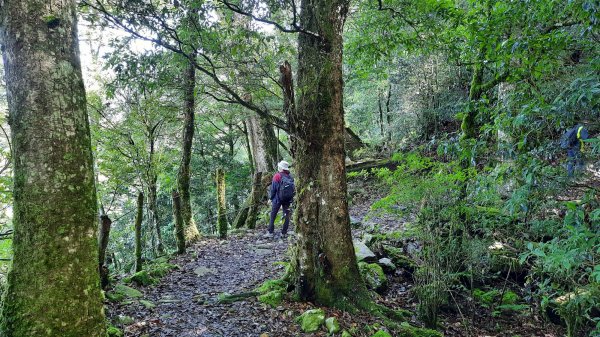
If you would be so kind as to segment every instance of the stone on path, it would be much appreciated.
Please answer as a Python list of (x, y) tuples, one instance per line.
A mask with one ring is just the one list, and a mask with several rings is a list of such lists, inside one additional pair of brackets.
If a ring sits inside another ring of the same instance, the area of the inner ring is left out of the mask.
[(388, 258), (380, 258), (377, 263), (383, 268), (384, 272), (389, 273), (387, 274), (394, 273), (392, 272), (396, 269), (396, 265)]
[(354, 240), (354, 248), (358, 263), (359, 262), (375, 262), (377, 259), (375, 253), (368, 248), (363, 242), (356, 240)]

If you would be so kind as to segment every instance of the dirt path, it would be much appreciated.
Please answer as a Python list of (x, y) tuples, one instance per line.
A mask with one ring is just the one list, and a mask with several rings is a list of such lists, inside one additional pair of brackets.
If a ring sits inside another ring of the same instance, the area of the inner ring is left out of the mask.
[[(282, 241), (266, 241), (259, 238), (259, 232), (249, 232), (244, 236), (234, 236), (224, 241), (212, 239), (204, 240), (191, 248), (187, 254), (170, 261), (181, 268), (170, 273), (155, 287), (139, 288), (144, 294), (143, 298), (157, 306), (149, 309), (137, 302), (129, 304), (111, 304), (109, 316), (115, 318), (119, 315), (134, 317), (135, 323), (126, 327), (125, 336), (177, 336), (181, 337), (202, 336), (258, 336), (264, 332), (288, 330), (280, 319), (281, 310), (271, 308), (258, 302), (254, 298), (229, 304), (216, 304), (217, 296), (222, 293), (238, 293), (252, 290), (261, 284), (264, 280), (279, 277), (283, 272), (283, 266), (273, 264), (283, 260), (289, 243)], [(288, 335), (295, 336), (295, 332)]]

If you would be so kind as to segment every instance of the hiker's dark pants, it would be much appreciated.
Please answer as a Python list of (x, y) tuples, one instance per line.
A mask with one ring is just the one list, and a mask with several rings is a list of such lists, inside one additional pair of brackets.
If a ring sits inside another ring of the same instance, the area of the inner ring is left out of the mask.
[(281, 207), (283, 209), (284, 223), (281, 231), (283, 235), (287, 234), (288, 229), (289, 225), (291, 212), (290, 211), (290, 203), (281, 203), (279, 200), (275, 199), (272, 202), (272, 208), (270, 216), (270, 221), (268, 229), (269, 233), (274, 233), (274, 223), (278, 212)]
[(574, 170), (579, 171), (583, 170), (584, 166), (584, 162), (582, 156), (582, 154), (579, 148), (570, 148), (572, 149), (568, 149), (567, 156), (568, 157), (567, 168), (568, 176), (571, 177), (574, 175)]

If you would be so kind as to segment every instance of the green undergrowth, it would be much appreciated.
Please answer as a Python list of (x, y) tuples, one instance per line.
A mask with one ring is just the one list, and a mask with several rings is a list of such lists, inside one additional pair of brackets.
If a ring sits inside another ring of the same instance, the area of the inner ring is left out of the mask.
[(280, 279), (276, 279), (274, 280), (267, 280), (260, 286), (255, 290), (261, 295), (258, 295), (258, 300), (262, 303), (275, 307), (279, 306), (282, 302), (287, 292), (288, 283), (284, 280)]
[(169, 261), (167, 257), (163, 257), (153, 260), (150, 264), (145, 265), (143, 270), (123, 279), (123, 282), (127, 284), (133, 283), (140, 286), (146, 286), (153, 285), (159, 283), (161, 278), (168, 274), (171, 270), (180, 268), (178, 265), (172, 264)]

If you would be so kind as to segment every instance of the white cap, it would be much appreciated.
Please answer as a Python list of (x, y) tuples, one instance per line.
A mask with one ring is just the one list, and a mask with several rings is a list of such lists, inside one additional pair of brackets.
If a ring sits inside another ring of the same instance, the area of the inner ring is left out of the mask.
[(286, 161), (282, 161), (280, 162), (279, 162), (277, 166), (278, 166), (278, 171), (280, 172), (286, 170), (290, 171), (289, 170), (289, 163)]

